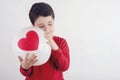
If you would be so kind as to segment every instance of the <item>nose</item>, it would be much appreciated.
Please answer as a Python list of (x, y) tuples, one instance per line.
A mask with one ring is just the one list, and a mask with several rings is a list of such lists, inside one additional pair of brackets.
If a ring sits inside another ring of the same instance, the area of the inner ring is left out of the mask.
[(45, 32), (49, 32), (49, 30), (48, 26), (45, 25), (44, 30)]

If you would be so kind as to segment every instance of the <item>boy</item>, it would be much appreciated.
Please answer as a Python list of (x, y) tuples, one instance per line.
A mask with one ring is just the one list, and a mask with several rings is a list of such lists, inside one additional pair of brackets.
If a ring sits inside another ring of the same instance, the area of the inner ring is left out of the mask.
[(51, 48), (51, 55), (49, 59), (45, 64), (38, 66), (33, 66), (34, 63), (37, 62), (36, 56), (34, 53), (29, 59), (28, 57), (29, 53), (27, 54), (26, 55), (25, 59), (22, 59), (19, 55), (18, 59), (19, 58), (21, 64), (20, 69), (21, 74), (25, 76), (27, 78), (24, 80), (64, 80), (63, 76), (63, 72), (67, 70), (69, 67), (70, 60), (69, 53), (69, 48), (65, 39), (53, 35), (54, 27), (54, 20), (55, 16), (52, 8), (49, 4), (41, 2), (42, 3), (37, 3), (33, 4), (33, 5), (30, 10), (29, 15), (30, 20), (33, 26), (37, 27), (41, 29), (45, 32), (45, 38), (49, 41), (47, 42), (50, 46)]

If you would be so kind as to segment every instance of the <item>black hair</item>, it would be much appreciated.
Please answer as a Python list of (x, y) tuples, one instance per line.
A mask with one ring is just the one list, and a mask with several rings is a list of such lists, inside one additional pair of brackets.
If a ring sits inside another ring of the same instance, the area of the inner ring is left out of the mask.
[(53, 20), (55, 17), (54, 12), (52, 8), (49, 4), (42, 2), (38, 2), (40, 3), (34, 3), (31, 8), (29, 12), (29, 17), (32, 24), (34, 25), (34, 23), (39, 16), (45, 16), (43, 17), (52, 16)]

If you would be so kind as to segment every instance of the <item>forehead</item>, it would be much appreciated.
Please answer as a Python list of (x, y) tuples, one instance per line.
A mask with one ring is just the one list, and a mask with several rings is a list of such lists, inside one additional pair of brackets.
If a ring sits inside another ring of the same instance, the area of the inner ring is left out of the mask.
[(53, 22), (54, 21), (52, 17), (53, 16), (46, 16), (48, 17), (40, 16), (36, 19), (35, 23), (40, 23)]

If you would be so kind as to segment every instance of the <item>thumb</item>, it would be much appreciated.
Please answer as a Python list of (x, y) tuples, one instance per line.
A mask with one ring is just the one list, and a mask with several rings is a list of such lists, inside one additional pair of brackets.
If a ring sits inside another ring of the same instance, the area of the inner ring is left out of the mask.
[(51, 46), (51, 43), (50, 42), (46, 42), (47, 44)]
[(18, 58), (20, 62), (21, 64), (23, 60), (21, 56), (18, 56)]

